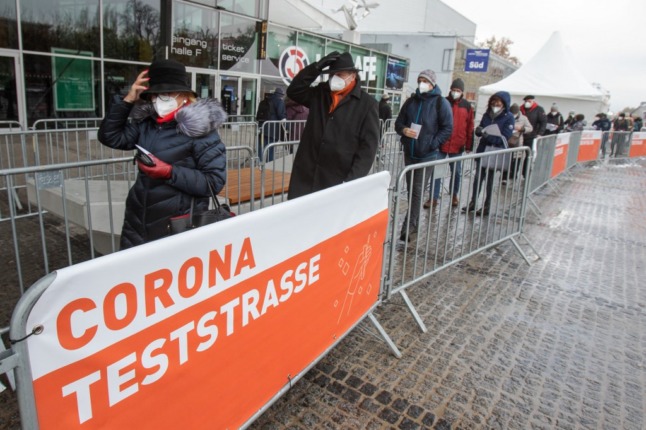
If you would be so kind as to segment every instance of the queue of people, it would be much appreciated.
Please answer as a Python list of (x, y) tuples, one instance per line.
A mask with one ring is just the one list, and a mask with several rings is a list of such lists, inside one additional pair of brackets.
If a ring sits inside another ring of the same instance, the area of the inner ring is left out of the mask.
[[(116, 97), (100, 126), (98, 136), (101, 143), (115, 149), (144, 151), (150, 159), (137, 158), (139, 174), (128, 195), (120, 246), (124, 249), (167, 236), (169, 219), (187, 214), (191, 209), (206, 210), (212, 193), (218, 194), (226, 184), (226, 151), (217, 129), (228, 118), (217, 99), (199, 99), (189, 86), (185, 66), (173, 60), (157, 60), (138, 75), (124, 98)], [(305, 120), (305, 124), (292, 134), (291, 139), (299, 142), (292, 169), (288, 197), (292, 199), (367, 175), (372, 167), (382, 131), (379, 123), (393, 117), (389, 94), (383, 93), (379, 103), (362, 88), (359, 72), (350, 53), (333, 52), (306, 66), (294, 77), (286, 92), (277, 86), (266, 98), (265, 112), (258, 112), (258, 121)], [(486, 111), (474, 130), (474, 110), (464, 96), (464, 83), (460, 78), (453, 81), (445, 98), (438, 85), (435, 72), (427, 68), (418, 74), (416, 91), (404, 102), (396, 118), (395, 131), (400, 135), (405, 165), (409, 166), (439, 159), (458, 157), (473, 150), (475, 136), (479, 138), (476, 153), (482, 153), (487, 146), (501, 148), (531, 145), (536, 137), (564, 132), (585, 130), (587, 126), (584, 115), (570, 111), (566, 120), (553, 103), (548, 114), (532, 95), (525, 96), (521, 105), (511, 104), (510, 94), (502, 90), (489, 98)], [(433, 179), (433, 168), (405, 176), (411, 202), (399, 238), (407, 242), (416, 233), (423, 191), (429, 186), (430, 196), (423, 206), (428, 209), (437, 207), (441, 197), (442, 178)], [(462, 210), (484, 216), (489, 213), (495, 171), (477, 164), (471, 200)], [(604, 131), (640, 131), (644, 125), (640, 117), (633, 119), (622, 112), (611, 121), (605, 113), (596, 114), (591, 128)], [(451, 207), (458, 207), (460, 198), (461, 162), (448, 162), (451, 171), (449, 191)], [(527, 176), (528, 164), (524, 157), (510, 160), (510, 168), (503, 170), (503, 184), (517, 172)], [(279, 137), (270, 133), (258, 142), (258, 154)], [(486, 186), (482, 207), (478, 209), (476, 204), (484, 182)], [(501, 134), (491, 135), (486, 130), (492, 123), (498, 126)], [(327, 78), (315, 85), (322, 75)]]

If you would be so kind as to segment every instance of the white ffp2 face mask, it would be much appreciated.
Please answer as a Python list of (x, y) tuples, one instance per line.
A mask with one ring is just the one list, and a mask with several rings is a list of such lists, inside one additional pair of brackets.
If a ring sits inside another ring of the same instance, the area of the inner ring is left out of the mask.
[(430, 84), (425, 82), (420, 82), (418, 85), (418, 89), (420, 93), (424, 93), (429, 91), (431, 88)]
[(158, 96), (153, 103), (154, 108), (158, 115), (158, 116), (163, 117), (169, 114), (174, 111), (178, 108), (178, 104), (176, 98), (172, 97), (167, 101), (162, 101)]
[(346, 86), (346, 81), (342, 78), (337, 75), (334, 75), (329, 81), (329, 83), (331, 91), (339, 91), (343, 90)]
[(532, 102), (529, 102), (529, 101), (524, 104), (524, 105), (526, 109), (527, 109), (531, 108), (532, 104)]
[(493, 113), (496, 114), (502, 109), (501, 107), (497, 106), (493, 106), (492, 109)]
[(452, 91), (451, 94), (452, 98), (455, 100), (459, 99), (461, 97), (462, 93), (458, 91)]

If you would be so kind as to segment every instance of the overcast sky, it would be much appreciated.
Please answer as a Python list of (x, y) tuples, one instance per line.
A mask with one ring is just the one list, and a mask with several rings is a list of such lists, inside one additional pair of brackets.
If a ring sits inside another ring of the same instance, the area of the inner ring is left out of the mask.
[(614, 0), (605, 2), (572, 0), (441, 0), (447, 5), (477, 24), (476, 42), (480, 42), (494, 35), (498, 38), (507, 37), (515, 43), (510, 47), (511, 55), (518, 57), (521, 62), (527, 62), (547, 41), (554, 31), (560, 31), (563, 43), (570, 48), (582, 74), (591, 82), (598, 83), (611, 92), (611, 110), (616, 111), (628, 107), (638, 107), (642, 101), (646, 102), (646, 39), (643, 34), (646, 27), (646, 0)]

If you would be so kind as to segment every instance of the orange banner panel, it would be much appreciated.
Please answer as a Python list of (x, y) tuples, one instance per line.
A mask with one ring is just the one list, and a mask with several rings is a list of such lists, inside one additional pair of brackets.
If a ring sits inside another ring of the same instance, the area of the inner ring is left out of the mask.
[(641, 132), (637, 133), (633, 133), (631, 143), (629, 155), (631, 157), (642, 157), (646, 156), (646, 132)]
[(567, 163), (567, 158), (569, 145), (566, 143), (560, 145), (557, 141), (557, 145), (555, 151), (552, 171), (550, 177), (552, 178), (558, 175), (564, 171), (566, 167)]
[(579, 150), (577, 158), (577, 162), (583, 162), (596, 160), (599, 158), (599, 154), (601, 145), (601, 132), (593, 133), (589, 133), (583, 132), (579, 147)]
[(384, 241), (389, 214), (386, 210), (230, 288), (167, 318), (92, 355), (58, 369), (35, 380), (34, 385), (40, 429), (86, 429), (119, 428), (156, 429), (175, 428), (198, 429), (233, 429), (241, 426), (366, 315), (378, 301)]

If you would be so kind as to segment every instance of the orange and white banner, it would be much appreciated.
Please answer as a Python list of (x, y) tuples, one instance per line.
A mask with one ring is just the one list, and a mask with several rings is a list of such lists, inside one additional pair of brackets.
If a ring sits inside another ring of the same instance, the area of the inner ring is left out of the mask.
[(646, 132), (632, 132), (631, 142), (629, 156), (632, 157), (641, 157), (646, 156)]
[(558, 134), (557, 137), (555, 150), (552, 171), (550, 177), (553, 178), (558, 175), (565, 170), (567, 165), (567, 161), (570, 138), (571, 134), (569, 133), (565, 133), (561, 134)]
[(599, 153), (601, 144), (602, 136), (603, 131), (582, 131), (580, 143), (579, 148), (579, 152), (577, 158), (577, 162), (581, 162), (597, 160), (599, 157)]
[(323, 354), (372, 310), (379, 300), (384, 238), (387, 230), (389, 173), (384, 172), (178, 235), (62, 269), (34, 306), (28, 318), (28, 327), (43, 326), (43, 333), (27, 338), (40, 429), (160, 428), (227, 429), (239, 428)]

